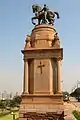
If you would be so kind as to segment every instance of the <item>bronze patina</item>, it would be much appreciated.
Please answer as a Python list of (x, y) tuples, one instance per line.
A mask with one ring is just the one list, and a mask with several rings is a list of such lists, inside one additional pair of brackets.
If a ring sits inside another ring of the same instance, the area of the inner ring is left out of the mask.
[(43, 9), (41, 6), (37, 5), (32, 5), (33, 14), (34, 12), (35, 14), (34, 18), (33, 16), (32, 18), (32, 22), (35, 26), (37, 24), (33, 21), (37, 19), (38, 21), (38, 25), (41, 24), (49, 24), (53, 25), (54, 24), (55, 16), (56, 14), (58, 20), (59, 18), (59, 13), (58, 12), (54, 12), (50, 10), (49, 9), (47, 5), (45, 3)]

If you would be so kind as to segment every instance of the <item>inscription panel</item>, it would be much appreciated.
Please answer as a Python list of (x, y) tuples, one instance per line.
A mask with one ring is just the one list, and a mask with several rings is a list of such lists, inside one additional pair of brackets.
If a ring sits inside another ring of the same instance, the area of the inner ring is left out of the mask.
[(50, 82), (49, 83), (50, 80), (50, 66), (49, 61), (51, 60), (47, 59), (48, 60), (44, 59), (39, 59), (41, 60), (37, 59), (37, 61), (35, 58), (34, 63), (34, 93), (37, 94), (49, 94), (50, 92), (50, 86), (49, 88), (50, 84), (49, 86)]

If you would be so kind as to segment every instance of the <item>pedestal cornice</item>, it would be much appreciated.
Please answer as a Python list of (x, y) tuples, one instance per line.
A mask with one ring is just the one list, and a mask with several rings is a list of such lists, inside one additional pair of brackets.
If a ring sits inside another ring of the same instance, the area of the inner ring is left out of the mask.
[(57, 48), (59, 49), (51, 48), (36, 48), (38, 49), (34, 48), (30, 48), (26, 50), (24, 50), (20, 51), (24, 54), (24, 59), (33, 59), (37, 58), (35, 59), (42, 58), (47, 58), (45, 59), (52, 58), (60, 58), (62, 61), (63, 57), (63, 48)]
[(40, 30), (41, 32), (42, 28), (44, 29), (47, 28), (47, 30), (50, 30), (51, 29), (55, 31), (56, 33), (55, 27), (54, 29), (52, 25), (43, 24), (41, 25), (37, 25), (33, 28), (32, 32), (34, 32), (36, 30)]

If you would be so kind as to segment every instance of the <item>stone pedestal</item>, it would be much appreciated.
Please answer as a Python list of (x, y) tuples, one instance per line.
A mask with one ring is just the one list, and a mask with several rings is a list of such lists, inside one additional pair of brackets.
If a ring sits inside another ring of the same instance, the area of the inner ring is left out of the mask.
[(37, 25), (32, 31), (31, 37), (32, 43), (32, 47), (37, 48), (48, 48), (52, 46), (51, 43), (52, 45), (52, 41), (54, 38), (54, 34), (55, 36), (56, 31), (53, 27), (52, 25)]
[[(22, 102), (20, 108), (20, 120), (25, 120), (24, 115), (24, 113), (30, 112), (43, 113), (52, 112), (52, 113), (57, 111), (58, 112), (64, 111), (63, 110), (63, 102), (61, 86), (61, 61), (63, 58), (63, 50), (64, 49), (60, 48), (60, 43), (59, 38), (55, 36), (56, 30), (50, 25), (37, 25), (32, 31), (31, 36), (29, 36), (29, 40), (27, 40), (29, 43), (29, 45), (26, 44), (24, 50), (22, 50), (22, 52), (24, 56), (24, 82), (22, 98)], [(58, 42), (58, 46), (57, 48), (57, 44)], [(30, 47), (27, 47), (28, 45)], [(30, 44), (31, 42), (31, 46)]]

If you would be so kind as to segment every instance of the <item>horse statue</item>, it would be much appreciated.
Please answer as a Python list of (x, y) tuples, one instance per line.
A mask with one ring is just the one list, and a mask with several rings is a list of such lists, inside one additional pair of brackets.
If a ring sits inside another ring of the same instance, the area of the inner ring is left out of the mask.
[(37, 5), (33, 5), (32, 8), (34, 14), (35, 12), (35, 16), (33, 17), (32, 18), (32, 22), (35, 26), (37, 24), (33, 21), (37, 19), (38, 20), (38, 24), (49, 24), (53, 25), (55, 19), (54, 19), (56, 14), (57, 18), (58, 19), (59, 19), (59, 15), (58, 12), (54, 12), (50, 11), (48, 7), (45, 5), (44, 6), (42, 9), (41, 6)]

